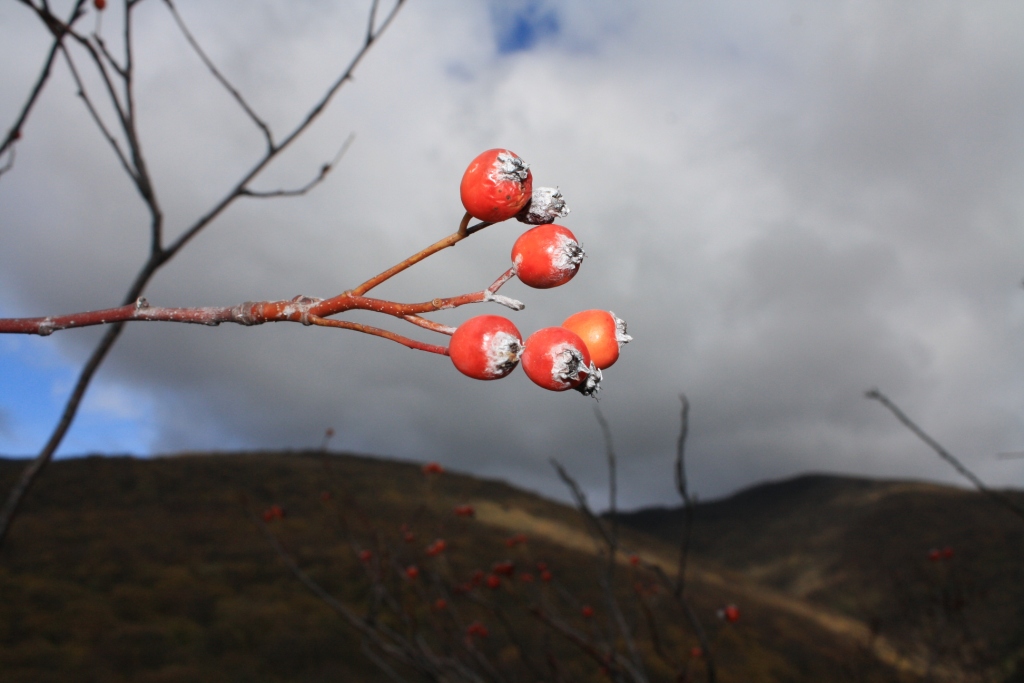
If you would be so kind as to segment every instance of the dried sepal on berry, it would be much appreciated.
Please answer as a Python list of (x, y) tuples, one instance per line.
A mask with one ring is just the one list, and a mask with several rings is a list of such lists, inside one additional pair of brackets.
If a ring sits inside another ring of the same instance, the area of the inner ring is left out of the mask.
[(583, 339), (591, 354), (594, 364), (600, 369), (605, 369), (615, 363), (619, 356), (621, 346), (631, 341), (632, 337), (628, 335), (625, 321), (615, 316), (614, 312), (592, 309), (573, 314), (563, 322), (562, 326), (573, 331)]
[(532, 381), (542, 387), (554, 391), (563, 391), (577, 387), (584, 395), (594, 395), (600, 388), (601, 372), (592, 364), (589, 352), (583, 340), (575, 333), (562, 327), (549, 327), (537, 331), (526, 340), (522, 354), (523, 369)]
[(507, 149), (490, 149), (477, 156), (470, 164), (465, 172), (460, 185), (460, 196), (467, 212), (478, 220), (489, 222), (499, 222), (516, 216), (530, 200), (532, 195), (532, 176), (526, 163), (519, 157)]
[(500, 316), (490, 315), (482, 315), (468, 320), (456, 329), (449, 344), (449, 355), (456, 368), (464, 374), (475, 379), (490, 380), (504, 377), (514, 370), (519, 361), (523, 346), (521, 334), (512, 322)]
[(533, 189), (531, 199), (515, 217), (521, 222), (533, 225), (540, 225), (553, 223), (557, 219), (566, 217), (570, 212), (561, 193), (558, 188), (538, 187)]
[(551, 224), (534, 227), (522, 234), (513, 245), (511, 256), (518, 277), (523, 283), (535, 288), (545, 289), (562, 285), (572, 279), (578, 271), (586, 254), (571, 231), (563, 226)]

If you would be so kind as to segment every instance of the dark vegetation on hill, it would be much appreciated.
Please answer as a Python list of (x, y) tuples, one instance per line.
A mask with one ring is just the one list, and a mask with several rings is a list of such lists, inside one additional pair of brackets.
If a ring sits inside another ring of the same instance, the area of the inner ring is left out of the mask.
[[(699, 504), (694, 510), (692, 544), (694, 555), (704, 562), (734, 572), (783, 593), (866, 622), (904, 653), (915, 653), (930, 663), (987, 675), (986, 680), (1024, 680), (1024, 525), (1021, 520), (976, 491), (916, 482), (883, 481), (826, 475), (805, 475), (796, 478), (754, 486), (721, 500)], [(683, 518), (680, 508), (650, 508), (620, 515), (622, 523), (665, 540), (678, 538)], [(1024, 503), (1024, 493), (1007, 491), (1019, 503)]]
[[(550, 590), (602, 609), (594, 547), (576, 511), (501, 483), (450, 473), (427, 479), (417, 465), (355, 456), (308, 453), (192, 454), (151, 460), (93, 457), (56, 461), (32, 493), (0, 556), (0, 681), (377, 681), (382, 675), (360, 652), (360, 637), (291, 575), (248, 513), (279, 504), (286, 515), (269, 526), (301, 567), (333, 594), (358, 610), (365, 609), (370, 584), (350, 541), (395, 559), (398, 567), (415, 561), (459, 582), (503, 559), (512, 560), (521, 574), (546, 561), (556, 578), (551, 587), (510, 581), (483, 597), (503, 608), (519, 647), (492, 617), (490, 638), (480, 646), (511, 672), (541, 644), (556, 653), (570, 681), (608, 680), (573, 648), (551, 637), (522, 608)], [(971, 672), (943, 660), (929, 670), (926, 658), (905, 656), (891, 646), (898, 634), (885, 631), (895, 623), (878, 595), (890, 590), (918, 591), (919, 574), (939, 588), (955, 577), (973, 605), (982, 604), (1008, 631), (992, 647), (1009, 654), (1020, 634), (1020, 535), (1011, 525), (999, 526), (999, 512), (974, 506), (970, 493), (918, 485), (836, 481), (771, 484), (717, 503), (702, 504), (695, 530), (696, 558), (688, 585), (695, 607), (714, 640), (721, 681), (916, 681), (927, 675), (967, 681)], [(623, 533), (622, 548), (672, 571), (675, 546), (658, 539), (674, 525), (672, 510), (627, 515), (649, 533)], [(431, 593), (405, 588), (395, 579), (394, 588), (433, 639), (460, 638), (445, 616), (430, 613)], [(620, 593), (644, 643), (646, 634), (632, 590), (648, 582), (649, 574), (624, 562), (619, 570)], [(695, 642), (683, 623), (667, 623), (667, 634), (675, 651), (688, 653)], [(919, 561), (931, 546), (948, 544), (956, 548), (954, 562), (932, 566)], [(740, 604), (743, 617), (734, 625), (716, 619), (716, 609), (728, 603)], [(10, 486), (21, 464), (0, 459), (0, 486)], [(449, 549), (439, 558), (425, 558), (424, 547), (437, 537), (445, 537)], [(993, 598), (1015, 580), (1009, 608), (993, 606)], [(456, 518), (451, 509), (463, 503), (476, 506), (476, 519)], [(667, 680), (667, 670), (652, 657), (652, 680)], [(521, 531), (529, 541), (509, 549), (505, 540)], [(882, 638), (872, 637), (869, 620), (883, 624)], [(417, 537), (413, 543), (402, 543), (402, 524)], [(885, 539), (869, 531), (871, 522), (888, 530)], [(473, 607), (454, 599), (467, 616)]]

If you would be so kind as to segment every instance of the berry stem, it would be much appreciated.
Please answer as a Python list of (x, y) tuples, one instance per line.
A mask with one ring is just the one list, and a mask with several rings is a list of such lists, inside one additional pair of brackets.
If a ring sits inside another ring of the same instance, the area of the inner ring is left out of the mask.
[(469, 228), (470, 214), (466, 213), (461, 222), (458, 231), (411, 256), (363, 283), (351, 291), (352, 295), (360, 296), (399, 273), (439, 251), (452, 246), (472, 234), (492, 224), (484, 221)]
[(313, 315), (309, 315), (308, 319), (311, 324), (322, 326), (349, 329), (392, 340), (409, 348), (433, 353), (441, 355), (448, 355), (448, 348), (422, 342), (382, 329), (349, 321), (328, 319)]

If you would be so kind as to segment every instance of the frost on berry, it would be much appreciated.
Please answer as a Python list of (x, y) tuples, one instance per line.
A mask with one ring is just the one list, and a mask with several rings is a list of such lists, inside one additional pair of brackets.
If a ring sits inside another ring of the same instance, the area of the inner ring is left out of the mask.
[(515, 217), (521, 222), (533, 225), (550, 224), (559, 218), (563, 218), (569, 214), (571, 210), (566, 206), (563, 196), (557, 188), (539, 187), (534, 189), (530, 200)]
[(560, 270), (565, 271), (573, 270), (577, 269), (586, 255), (580, 244), (567, 235), (558, 234), (558, 247), (552, 252), (552, 264)]
[(592, 363), (587, 370), (587, 374), (582, 382), (573, 388), (585, 396), (597, 398), (595, 397), (600, 390), (600, 386), (602, 379), (602, 371)]
[(503, 331), (499, 331), (493, 335), (490, 341), (486, 344), (488, 373), (495, 378), (501, 377), (511, 372), (519, 362), (520, 355), (523, 349), (521, 342), (516, 336)]
[(629, 343), (633, 338), (627, 334), (627, 326), (624, 320), (615, 316), (614, 312), (609, 312), (614, 320), (616, 332), (615, 334), (616, 340), (620, 347), (625, 344)]
[(528, 173), (529, 165), (516, 155), (509, 152), (501, 152), (496, 157), (489, 177), (496, 183), (504, 181), (510, 181), (522, 183), (526, 180)]
[(552, 355), (554, 362), (552, 368), (552, 378), (566, 385), (571, 385), (581, 381), (581, 373), (585, 376), (589, 369), (581, 351), (569, 343), (565, 343), (553, 350)]

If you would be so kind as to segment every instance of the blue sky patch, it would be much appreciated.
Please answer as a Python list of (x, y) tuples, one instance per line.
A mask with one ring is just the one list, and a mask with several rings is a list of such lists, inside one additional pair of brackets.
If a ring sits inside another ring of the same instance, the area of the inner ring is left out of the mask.
[(556, 11), (537, 0), (521, 0), (517, 2), (492, 2), (491, 11), (497, 47), (500, 54), (507, 54), (530, 50), (541, 40), (557, 35), (560, 30), (560, 20)]

